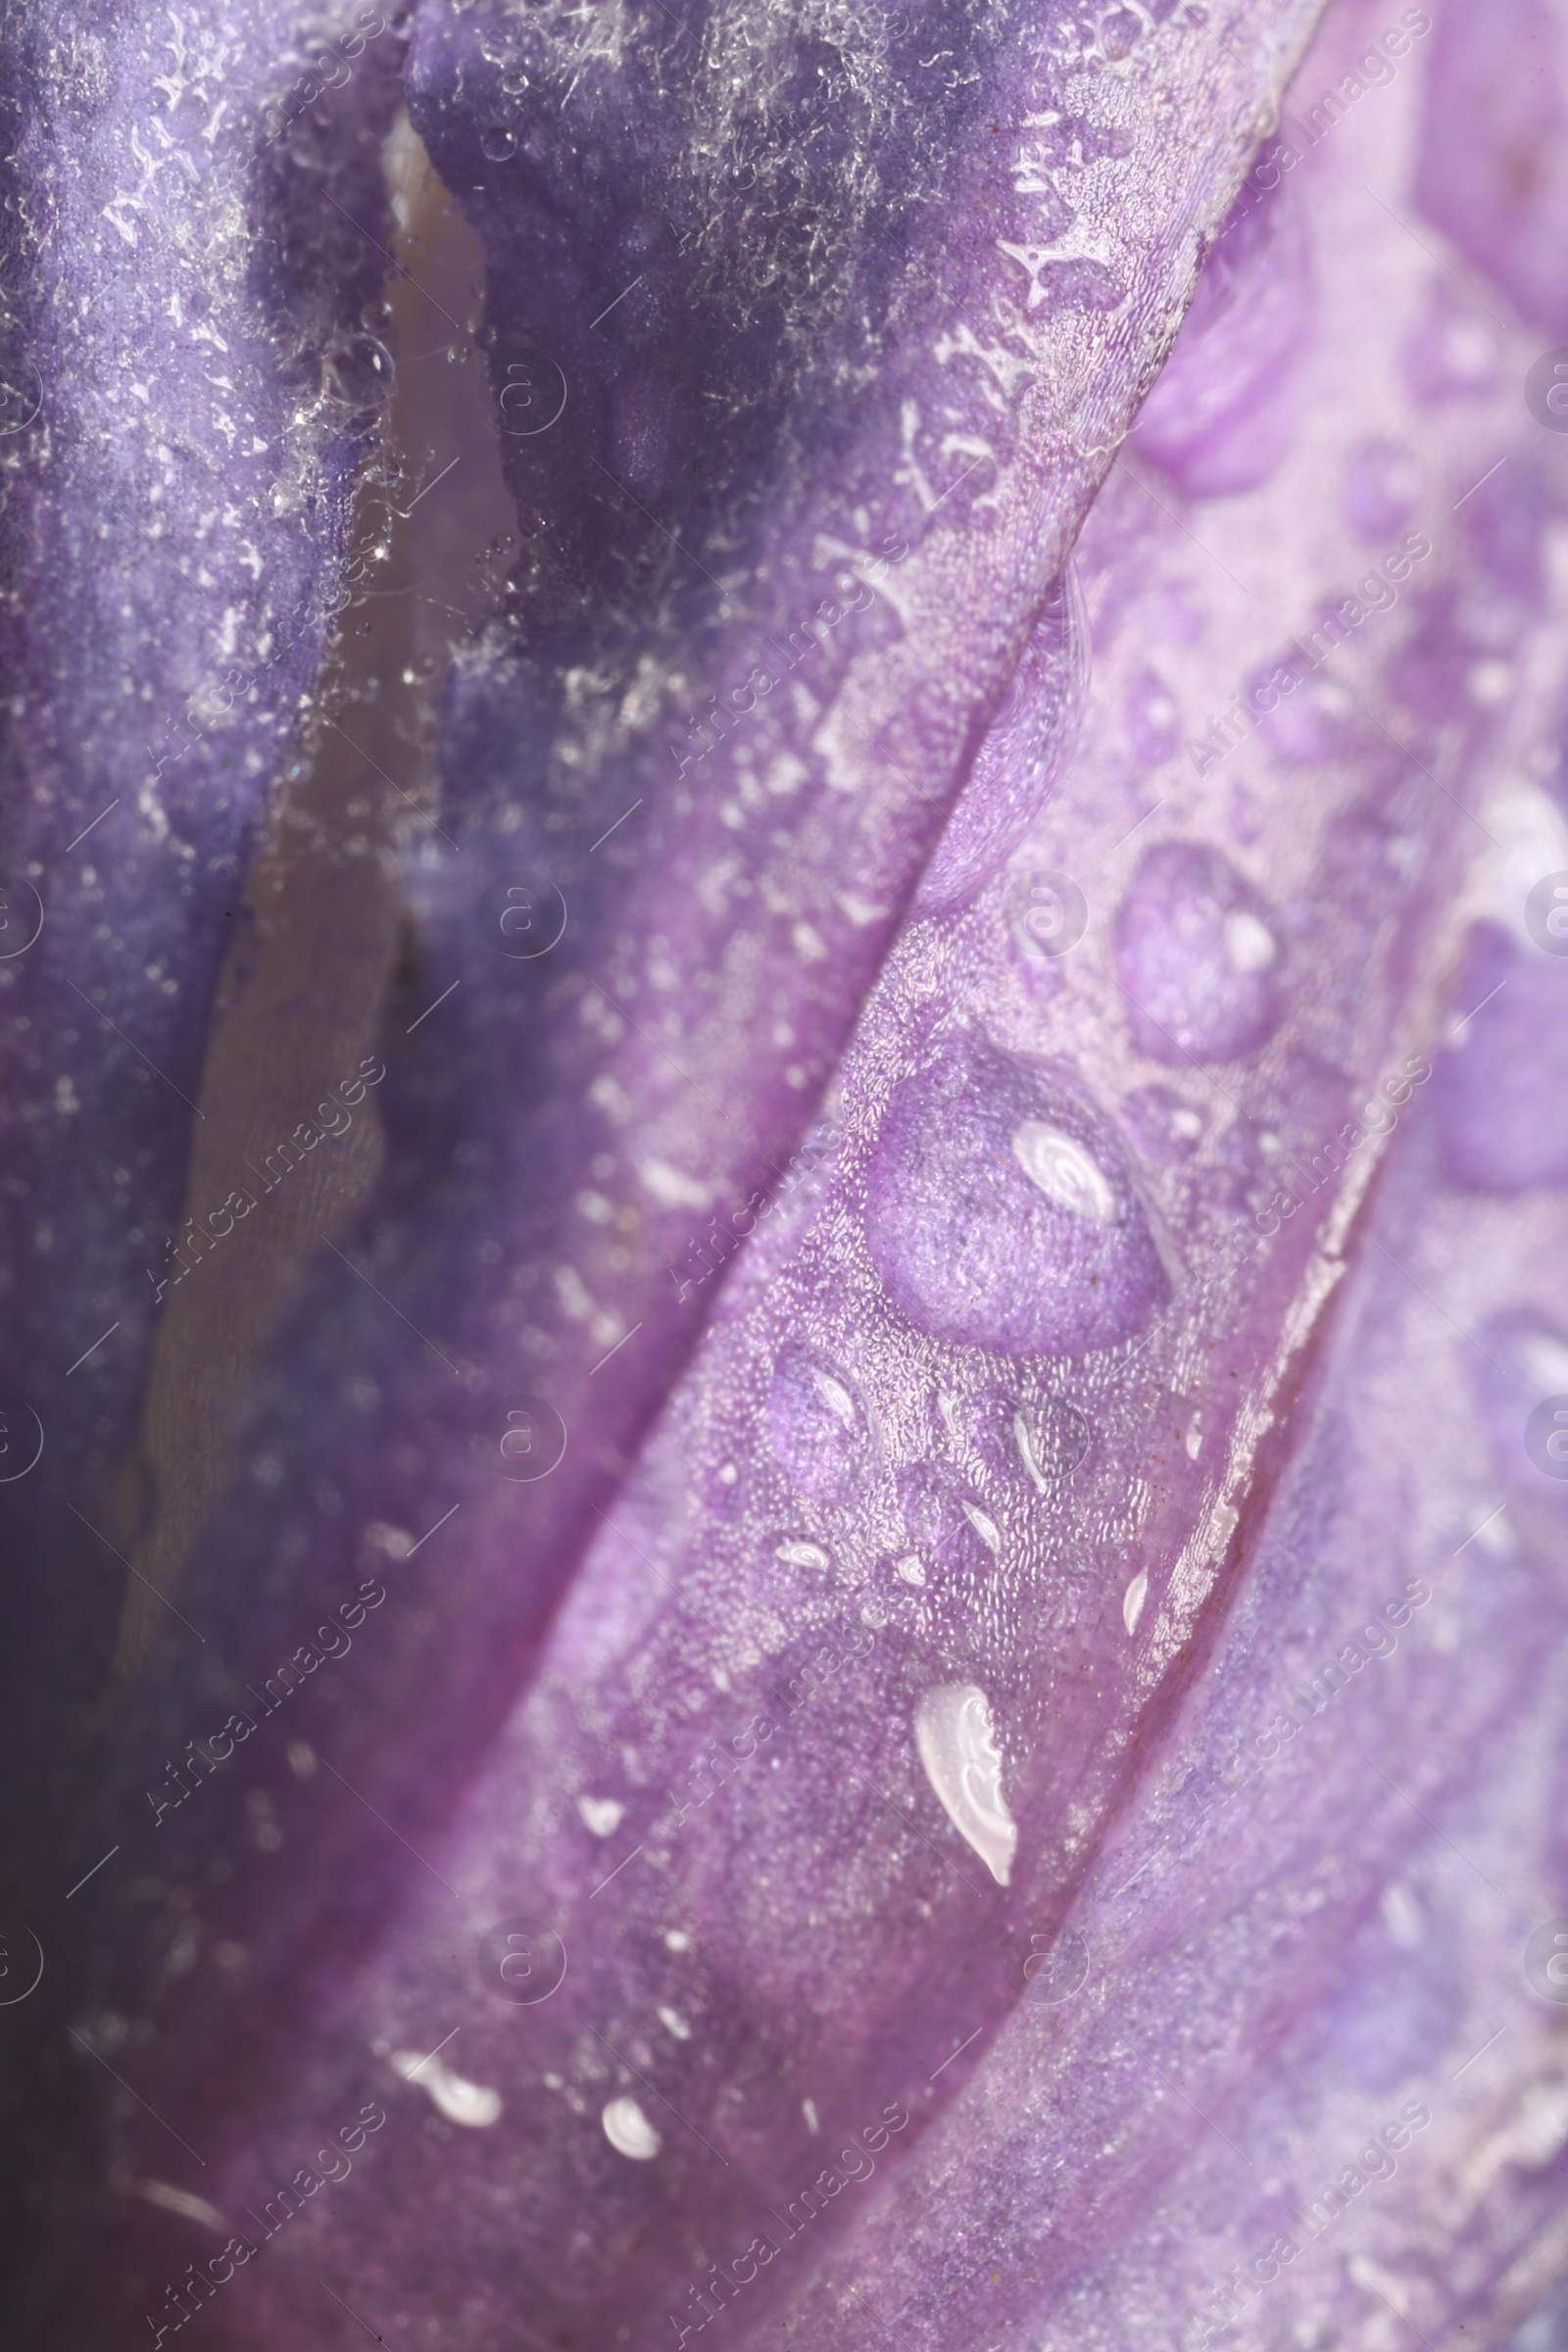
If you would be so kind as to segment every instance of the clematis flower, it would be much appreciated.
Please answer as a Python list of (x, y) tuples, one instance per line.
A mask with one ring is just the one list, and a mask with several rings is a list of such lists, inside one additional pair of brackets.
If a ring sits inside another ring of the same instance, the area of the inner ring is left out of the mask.
[(1568, 39), (1556, 11), (1250, 1), (1082, 11), (511, 9), (426, 0), (407, 18), (177, 14), (12, 33), (11, 562), (6, 1011), (8, 1707), (10, 2184), (16, 2342), (413, 2343), (903, 2346), (1550, 2343), (1561, 2252), (1561, 1681), (1568, 1266), (1561, 1050), (1568, 862), (1556, 279)]

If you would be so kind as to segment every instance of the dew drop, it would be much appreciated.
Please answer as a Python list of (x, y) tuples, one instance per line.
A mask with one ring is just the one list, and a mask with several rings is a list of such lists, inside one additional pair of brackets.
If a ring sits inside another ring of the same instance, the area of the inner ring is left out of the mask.
[(1165, 682), (1152, 669), (1147, 668), (1135, 678), (1127, 694), (1124, 707), (1124, 724), (1128, 741), (1136, 757), (1147, 767), (1158, 766), (1174, 755), (1180, 742), (1180, 713), (1174, 697)]
[(502, 2112), (503, 2102), (496, 2089), (467, 2081), (451, 2070), (437, 2053), (424, 2056), (410, 2050), (393, 2050), (389, 2063), (406, 2081), (426, 2091), (437, 2111), (450, 2121), (469, 2129), (485, 2129), (496, 2124)]
[(1078, 1409), (1066, 1400), (1054, 1399), (1035, 1408), (1018, 1408), (1011, 1417), (1010, 1434), (1019, 1460), (1038, 1491), (1044, 1493), (1070, 1476), (1088, 1454), (1093, 1435), (1090, 1423)]
[(918, 1548), (916, 1563), (933, 1560), (945, 1574), (990, 1575), (1003, 1549), (1000, 1529), (980, 1498), (967, 1489), (957, 1472), (948, 1464), (928, 1461), (906, 1466), (897, 1474), (898, 1498), (910, 1539)]
[(1118, 61), (1128, 55), (1140, 38), (1145, 28), (1143, 20), (1127, 7), (1116, 7), (1107, 13), (1099, 25), (1099, 35), (1102, 52), (1108, 61)]
[(593, 1837), (603, 1838), (612, 1836), (621, 1821), (625, 1807), (619, 1800), (582, 1795), (577, 1798), (578, 1811)]
[(820, 1500), (834, 1500), (847, 1491), (870, 1457), (870, 1425), (863, 1403), (848, 1375), (824, 1357), (795, 1348), (781, 1357), (770, 1385), (765, 1412), (768, 1434), (779, 1461), (801, 1491)]
[(330, 398), (357, 412), (371, 409), (385, 401), (393, 389), (394, 366), (391, 354), (375, 336), (366, 331), (336, 335), (327, 346), (322, 359), (322, 386)]
[(1414, 510), (1421, 485), (1410, 453), (1394, 442), (1373, 438), (1359, 444), (1347, 461), (1343, 479), (1342, 508), (1348, 525), (1363, 542), (1383, 546), (1403, 526)]
[(997, 1744), (989, 1702), (984, 1691), (974, 1685), (942, 1685), (927, 1691), (918, 1703), (915, 1718), (916, 1744), (928, 1781), (948, 1816), (1002, 1886), (1008, 1885), (1019, 1835), (1002, 1788), (1003, 1756)]
[(826, 1570), (830, 1565), (830, 1554), (819, 1545), (807, 1540), (789, 1540), (777, 1545), (775, 1557), (784, 1564), (819, 1572)]
[(1494, 1463), (1502, 1477), (1527, 1487), (1537, 1497), (1568, 1502), (1568, 1481), (1562, 1481), (1558, 1463), (1562, 1445), (1553, 1443), (1560, 1399), (1568, 1395), (1568, 1332), (1542, 1319), (1534, 1310), (1520, 1307), (1498, 1316), (1483, 1329), (1477, 1345), (1487, 1352), (1472, 1368)]
[(894, 1090), (867, 1174), (865, 1231), (871, 1253), (888, 1294), (912, 1322), (935, 1337), (1019, 1354), (1038, 1351), (1074, 1355), (1114, 1345), (1141, 1330), (1169, 1296), (1169, 1285), (1119, 1146), (1067, 1068), (1012, 1057), (974, 1033), (952, 1044), (936, 1064), (906, 1079)]
[(1115, 1223), (1118, 1212), (1115, 1194), (1093, 1158), (1069, 1135), (1044, 1121), (1026, 1120), (1015, 1129), (1011, 1140), (1013, 1154), (1029, 1179), (1046, 1197), (1072, 1215), (1102, 1225)]
[(1119, 906), (1115, 922), (1116, 964), (1135, 1043), (1149, 1056), (1167, 1063), (1226, 1061), (1254, 1053), (1272, 1036), (1284, 1011), (1278, 977), (1281, 958), (1277, 917), (1221, 853), (1202, 844), (1163, 843), (1146, 853)]
[(518, 143), (515, 132), (507, 125), (497, 123), (486, 126), (480, 137), (481, 152), (489, 162), (505, 162), (514, 154)]
[(1277, 958), (1278, 947), (1273, 935), (1258, 917), (1246, 909), (1239, 909), (1224, 917), (1223, 932), (1225, 952), (1233, 969), (1239, 973), (1250, 974), (1268, 970)]
[(1167, 1165), (1177, 1165), (1190, 1158), (1204, 1131), (1203, 1114), (1156, 1083), (1135, 1091), (1122, 1104), (1122, 1119), (1141, 1150), (1151, 1158)]
[(1469, 296), (1435, 278), (1429, 289), (1425, 311), (1406, 339), (1401, 354), (1404, 374), (1411, 390), (1428, 403), (1488, 393), (1498, 380), (1502, 339)]
[(632, 2097), (622, 2095), (610, 2101), (602, 2111), (602, 2127), (612, 2147), (623, 2156), (636, 2161), (650, 2161), (659, 2153), (662, 2144), (661, 2135)]
[(1451, 1047), (1438, 1059), (1433, 1103), (1445, 1168), (1450, 1179), (1472, 1192), (1500, 1197), (1568, 1183), (1568, 962), (1519, 946), (1499, 926), (1487, 922), (1474, 926), (1456, 993), (1466, 1015)]
[(1207, 497), (1254, 488), (1272, 475), (1296, 438), (1296, 405), (1302, 378), (1301, 363), (1314, 335), (1316, 307), (1309, 246), (1297, 206), (1284, 188), (1259, 200), (1246, 191), (1213, 245), (1183, 326), (1138, 420), (1138, 447), (1191, 496)]
[(1289, 660), (1267, 662), (1249, 680), (1242, 700), (1256, 714), (1259, 731), (1277, 757), (1296, 764), (1314, 764), (1348, 756), (1364, 739), (1364, 727), (1351, 697), (1338, 680), (1313, 666), (1314, 658), (1322, 661), (1347, 634), (1346, 624), (1331, 602), (1319, 606), (1312, 627), (1298, 643)]

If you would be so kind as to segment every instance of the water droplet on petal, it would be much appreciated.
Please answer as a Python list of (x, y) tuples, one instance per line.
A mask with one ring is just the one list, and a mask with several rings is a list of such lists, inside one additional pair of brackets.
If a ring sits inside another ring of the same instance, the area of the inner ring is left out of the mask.
[(1432, 1091), (1444, 1165), (1451, 1180), (1474, 1192), (1506, 1198), (1531, 1188), (1568, 1184), (1568, 962), (1520, 947), (1495, 924), (1474, 926), (1456, 993), (1465, 1015), (1451, 1046), (1438, 1060)]
[(1136, 757), (1147, 766), (1157, 766), (1173, 756), (1180, 742), (1180, 712), (1174, 697), (1165, 682), (1152, 669), (1145, 669), (1135, 678), (1128, 691), (1124, 707), (1124, 723), (1128, 741)]
[(518, 144), (515, 132), (508, 125), (497, 123), (486, 126), (480, 137), (481, 152), (489, 162), (503, 162), (510, 159), (514, 153)]
[(1431, 402), (1488, 392), (1498, 382), (1502, 337), (1470, 296), (1451, 287), (1445, 279), (1433, 277), (1424, 314), (1406, 339), (1402, 353), (1403, 369), (1409, 385), (1419, 398)]
[(1116, 1223), (1119, 1208), (1115, 1194), (1092, 1156), (1070, 1135), (1045, 1121), (1025, 1120), (1014, 1129), (1011, 1140), (1013, 1154), (1029, 1179), (1046, 1197), (1071, 1214), (1102, 1225)]
[(803, 1349), (793, 1349), (781, 1357), (770, 1386), (765, 1411), (768, 1434), (780, 1462), (801, 1491), (820, 1500), (836, 1500), (861, 1472), (870, 1455), (870, 1429), (865, 1409), (853, 1384), (838, 1366)]
[(1125, 1628), (1129, 1636), (1135, 1633), (1146, 1603), (1149, 1586), (1148, 1572), (1142, 1569), (1128, 1584), (1123, 1596), (1122, 1611)]
[(1246, 190), (1210, 252), (1180, 333), (1137, 422), (1137, 446), (1191, 496), (1213, 496), (1253, 488), (1271, 475), (1296, 438), (1297, 402), (1302, 379), (1300, 362), (1314, 335), (1316, 305), (1310, 250), (1299, 214), (1284, 186), (1259, 200)]
[(964, 1414), (971, 1445), (991, 1479), (1010, 1486), (1022, 1470), (1038, 1493), (1047, 1494), (1057, 1488), (1085, 1460), (1093, 1442), (1092, 1426), (1083, 1413), (1063, 1398), (1025, 1403), (1004, 1389), (985, 1389), (972, 1398)]
[(580, 1795), (577, 1800), (578, 1809), (587, 1827), (596, 1838), (604, 1838), (612, 1835), (623, 1817), (625, 1808), (619, 1800)]
[(830, 1554), (819, 1545), (807, 1540), (790, 1539), (778, 1544), (774, 1556), (784, 1564), (820, 1573), (831, 1566)]
[(1138, 1089), (1121, 1105), (1122, 1120), (1142, 1152), (1151, 1159), (1169, 1165), (1177, 1165), (1189, 1158), (1203, 1135), (1204, 1115), (1161, 1085), (1155, 1084)]
[(1360, 745), (1366, 732), (1351, 698), (1340, 682), (1316, 666), (1348, 632), (1347, 622), (1331, 604), (1320, 605), (1312, 628), (1290, 650), (1289, 659), (1266, 663), (1250, 678), (1242, 699), (1255, 712), (1259, 732), (1275, 755), (1296, 764), (1319, 763), (1347, 756)]
[(1003, 1886), (1008, 1885), (1019, 1835), (1002, 1788), (1003, 1758), (996, 1741), (989, 1702), (984, 1691), (974, 1685), (942, 1685), (924, 1693), (915, 1712), (916, 1744), (929, 1784), (956, 1827)]
[(1234, 970), (1243, 973), (1264, 972), (1275, 962), (1278, 953), (1277, 943), (1272, 934), (1256, 915), (1246, 909), (1239, 909), (1225, 916), (1223, 928), (1225, 951)]
[(1389, 441), (1374, 438), (1359, 445), (1346, 462), (1341, 503), (1347, 521), (1359, 539), (1382, 547), (1398, 532), (1415, 509), (1420, 486), (1416, 468), (1408, 451)]
[(612, 2147), (622, 2155), (637, 2161), (648, 2161), (658, 2155), (662, 2144), (661, 2135), (633, 2098), (623, 2095), (610, 2101), (602, 2111), (602, 2127)]
[(391, 354), (375, 336), (366, 331), (336, 335), (327, 346), (322, 359), (322, 385), (329, 397), (358, 412), (380, 406), (393, 391), (394, 366)]
[(928, 1461), (907, 1466), (897, 1474), (897, 1491), (907, 1530), (924, 1563), (934, 1563), (944, 1574), (990, 1575), (1002, 1550), (1001, 1532), (980, 1498), (968, 1490), (951, 1465)]
[(487, 2129), (498, 2121), (504, 2107), (500, 2094), (492, 2087), (470, 2082), (450, 2069), (438, 2053), (423, 2055), (412, 2050), (396, 2050), (391, 2053), (390, 2063), (405, 2081), (425, 2091), (440, 2114), (452, 2122), (470, 2129)]
[(899, 1084), (890, 1102), (866, 1179), (866, 1233), (871, 1253), (889, 1295), (912, 1322), (936, 1337), (1019, 1354), (1039, 1351), (1074, 1355), (1114, 1345), (1143, 1329), (1169, 1295), (1169, 1283), (1113, 1133), (1064, 1067), (1015, 1058), (973, 1034), (953, 1044), (937, 1063)]
[(1272, 1035), (1282, 1015), (1278, 918), (1219, 851), (1200, 844), (1164, 843), (1146, 853), (1121, 903), (1115, 921), (1116, 962), (1135, 1042), (1143, 1053), (1167, 1063), (1224, 1061), (1256, 1052)]
[(1052, 1399), (1037, 1407), (1018, 1407), (1011, 1417), (1010, 1436), (1016, 1454), (1035, 1487), (1043, 1494), (1071, 1475), (1086, 1457), (1093, 1440), (1092, 1425), (1078, 1408), (1063, 1399)]

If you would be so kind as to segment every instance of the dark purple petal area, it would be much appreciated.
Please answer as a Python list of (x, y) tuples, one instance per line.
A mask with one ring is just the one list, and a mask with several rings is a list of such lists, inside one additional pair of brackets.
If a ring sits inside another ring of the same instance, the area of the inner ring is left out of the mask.
[(241, 922), (244, 868), (314, 683), (339, 597), (348, 502), (391, 364), (359, 319), (384, 274), (379, 137), (390, 118), (400, 45), (379, 18), (338, 93), (302, 117), (266, 113), (304, 64), (287, 14), (257, 7), (109, 23), (18, 12), (5, 34), (8, 152), (4, 293), (5, 663), (0, 973), (6, 1073), (0, 1092), (0, 1259), (5, 1287), (0, 1402), (9, 1482), (0, 1496), (5, 1600), (0, 1812), (11, 1870), (22, 1869), (18, 1842), (59, 1799), (63, 1761), (110, 1664), (127, 1552), (151, 1507), (136, 1420), (159, 1300), (176, 1269), (185, 1168), (218, 971)]
[[(446, 769), (456, 852), (426, 845), (414, 874), (420, 932), (389, 1014), (388, 1176), (378, 1206), (302, 1313), (251, 1426), (242, 1482), (181, 1590), (215, 1655), (194, 1663), (180, 1634), (128, 1699), (81, 1869), (114, 1843), (157, 1863), (112, 1868), (74, 1897), (72, 1999), (163, 2013), (160, 2111), (217, 2151), (270, 2079), (281, 2037), (376, 1929), (417, 1839), (441, 1820), (528, 1670), (563, 1579), (693, 1333), (724, 1248), (717, 1227), (783, 1195), (800, 1133), (985, 719), (1061, 566), (1080, 504), (1188, 285), (1197, 226), (1217, 214), (1238, 156), (1231, 129), (1177, 150), (1137, 129), (1108, 136), (1132, 92), (1224, 85), (1247, 114), (1274, 67), (1264, 12), (1237, 11), (1224, 29), (1152, 32), (1078, 136), (1084, 224), (1098, 204), (1118, 251), (1116, 303), (1051, 295), (1005, 234), (1040, 165), (956, 135), (977, 108), (1049, 104), (1050, 74), (1094, 73), (1065, 30), (1058, 64), (988, 38), (934, 117), (911, 36), (857, 65), (878, 94), (867, 126), (900, 234), (861, 234), (864, 194), (821, 165), (841, 211), (818, 218), (811, 188), (768, 196), (794, 248), (704, 246), (710, 134), (652, 30), (649, 74), (564, 55), (542, 18), (525, 60), (541, 139), (559, 153), (552, 209), (524, 152), (486, 159), (473, 20), (426, 19), (411, 71), (417, 119), (491, 245), (492, 375), (506, 424), (517, 334), (555, 360), (567, 389), (546, 486), (560, 508), (523, 520), (545, 569), (517, 583), (526, 653), (499, 635), (459, 665), (448, 696)], [(213, 1707), (247, 1722), (282, 1659), (316, 1657), (318, 1618), (374, 1591), (397, 1560), (400, 1600), (343, 1673), (291, 1700), (290, 1736), (331, 1766), (304, 1784), (280, 1750), (180, 1802), (177, 1756)], [(650, 260), (650, 288), (603, 319), (605, 224), (649, 210), (648, 156), (662, 156), (687, 262)], [(705, 471), (629, 476), (653, 427), (647, 373), (678, 364), (714, 417)], [(265, 1817), (295, 1865), (261, 1916), (248, 1872), (212, 1884), (213, 1853), (250, 1848)], [(210, 1937), (247, 1953), (243, 1981), (169, 1967), (197, 1883)], [(759, 86), (783, 140), (819, 59), (791, 31)], [(965, 312), (1001, 299), (1014, 322), (1001, 411)], [(573, 75), (596, 175), (562, 179), (555, 115)], [(1131, 172), (1154, 195), (1136, 238), (1109, 226)], [(988, 432), (982, 457), (933, 404), (956, 402)], [(645, 156), (630, 178), (628, 110), (646, 103)], [(705, 679), (732, 715), (685, 723)], [(820, 236), (838, 240), (838, 275), (804, 267)], [(530, 429), (513, 463), (519, 496), (531, 479)], [(916, 131), (930, 162), (922, 179), (901, 142)], [(926, 639), (940, 626), (949, 652), (934, 676)]]

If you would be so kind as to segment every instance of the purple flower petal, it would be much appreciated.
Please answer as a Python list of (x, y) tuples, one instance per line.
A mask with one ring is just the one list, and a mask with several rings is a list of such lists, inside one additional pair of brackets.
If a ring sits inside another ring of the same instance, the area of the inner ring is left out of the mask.
[[(1556, 1004), (1559, 466), (1509, 388), (1534, 356), (1511, 327), (1474, 369), (1370, 111), (1394, 74), (1347, 63), (1361, 28), (1337, 17), (1308, 58), (1290, 207), (1241, 198), (1164, 377), (1120, 444), (1247, 142), (1264, 131), (1300, 11), (1162, 9), (1057, 26), (1038, 62), (977, 25), (621, 23), (604, 47), (571, 20), (427, 9), (413, 39), (413, 113), (487, 247), (492, 386), (525, 548), (507, 616), (456, 663), (442, 721), (449, 840), (411, 858), (416, 921), (389, 1011), (386, 1183), (295, 1312), (244, 1431), (242, 1473), (181, 1588), (214, 1654), (165, 1643), (107, 1730), (102, 1786), (77, 1828), (23, 2160), (59, 2264), (26, 2292), (37, 2339), (91, 2341), (127, 2311), (255, 2343), (398, 2328), (449, 2345), (738, 2339), (869, 2346), (1363, 2341), (1512, 2325), (1546, 2275), (1565, 2103), (1543, 2028), (1561, 1857), (1546, 1799), (1563, 1509), (1553, 1444), (1568, 1378), (1557, 1103), (1537, 1085)], [(1472, 173), (1495, 127), (1452, 114), (1457, 0), (1430, 56), (1419, 184), (1430, 217), (1436, 142)], [(230, 2253), (181, 2283), (193, 2228)]]

